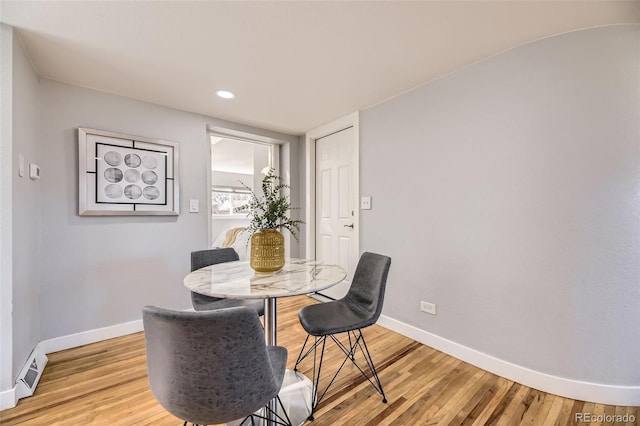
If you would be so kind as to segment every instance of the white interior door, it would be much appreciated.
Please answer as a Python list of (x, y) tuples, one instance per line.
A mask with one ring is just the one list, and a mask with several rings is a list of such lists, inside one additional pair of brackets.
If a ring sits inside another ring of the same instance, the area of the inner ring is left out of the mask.
[(348, 272), (344, 282), (319, 293), (334, 299), (342, 298), (348, 290), (359, 256), (358, 238), (359, 234), (357, 217), (358, 213), (356, 202), (357, 192), (357, 171), (356, 129), (350, 127), (343, 130), (315, 139), (315, 207), (315, 246), (316, 259), (342, 266)]

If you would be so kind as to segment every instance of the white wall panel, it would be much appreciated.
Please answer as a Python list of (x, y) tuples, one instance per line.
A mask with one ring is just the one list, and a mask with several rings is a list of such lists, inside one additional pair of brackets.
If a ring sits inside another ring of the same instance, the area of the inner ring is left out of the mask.
[(331, 195), (332, 191), (332, 169), (327, 170), (322, 170), (320, 178), (321, 183), (320, 188), (321, 212), (322, 218), (332, 218), (332, 199)]
[[(338, 204), (339, 202), (338, 214), (340, 219), (350, 219), (352, 210), (351, 205), (352, 194), (349, 190), (339, 191), (339, 197)], [(346, 167), (342, 166), (338, 168), (338, 187), (346, 189), (351, 187), (351, 167)]]

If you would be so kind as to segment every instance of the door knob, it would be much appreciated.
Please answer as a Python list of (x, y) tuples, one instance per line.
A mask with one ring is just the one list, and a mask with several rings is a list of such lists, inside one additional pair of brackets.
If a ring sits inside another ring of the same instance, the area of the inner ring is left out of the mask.
[(354, 224), (349, 224), (351, 225), (344, 225), (344, 227), (348, 227), (349, 228), (354, 229)]

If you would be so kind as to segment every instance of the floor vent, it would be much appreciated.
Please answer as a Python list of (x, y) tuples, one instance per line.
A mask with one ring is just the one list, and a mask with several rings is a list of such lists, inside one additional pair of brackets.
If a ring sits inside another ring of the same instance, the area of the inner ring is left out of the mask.
[(19, 399), (30, 396), (33, 394), (43, 372), (48, 360), (45, 354), (43, 353), (38, 345), (31, 354), (19, 375), (16, 382), (16, 397)]

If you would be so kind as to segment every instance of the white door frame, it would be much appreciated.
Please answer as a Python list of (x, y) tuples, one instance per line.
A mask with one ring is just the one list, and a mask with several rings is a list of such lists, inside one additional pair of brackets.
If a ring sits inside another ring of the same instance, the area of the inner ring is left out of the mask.
[(354, 207), (358, 214), (354, 215), (353, 219), (354, 223), (354, 237), (355, 249), (359, 252), (360, 230), (360, 205), (359, 200), (360, 196), (359, 179), (359, 112), (357, 111), (346, 116), (307, 132), (305, 136), (306, 140), (306, 192), (307, 196), (305, 208), (306, 210), (305, 223), (307, 224), (306, 231), (306, 238), (305, 257), (309, 259), (316, 259), (315, 231), (316, 221), (315, 213), (316, 205), (315, 201), (316, 195), (315, 191), (316, 185), (315, 179), (316, 173), (316, 160), (315, 156), (316, 148), (316, 140), (329, 135), (351, 127), (354, 127), (354, 167), (356, 171), (354, 185)]

